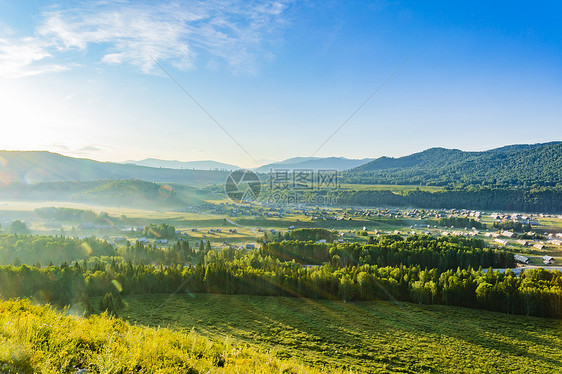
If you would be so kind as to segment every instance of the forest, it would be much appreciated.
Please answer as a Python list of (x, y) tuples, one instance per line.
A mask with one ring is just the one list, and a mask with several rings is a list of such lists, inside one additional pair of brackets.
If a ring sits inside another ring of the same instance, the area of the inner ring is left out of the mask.
[[(487, 248), (477, 239), (453, 238), (432, 239), (420, 235), (402, 240), (391, 237), (380, 237), (374, 245), (338, 244), (330, 246), (307, 242), (267, 243), (262, 251), (248, 251), (231, 248), (213, 250), (201, 244), (197, 250), (184, 242), (177, 243), (166, 252), (169, 265), (156, 265), (142, 261), (159, 249), (141, 244), (125, 246), (117, 250), (122, 256), (91, 257), (71, 264), (65, 262), (57, 266), (4, 265), (0, 267), (0, 294), (1, 298), (26, 297), (63, 306), (72, 305), (88, 314), (92, 309), (90, 298), (111, 295), (113, 312), (118, 315), (119, 300), (123, 295), (161, 293), (209, 293), (301, 297), (349, 301), (356, 300), (396, 300), (428, 304), (440, 304), (492, 310), (507, 313), (562, 318), (562, 272), (539, 269), (527, 270), (518, 277), (509, 270), (503, 273), (492, 271), (491, 266), (509, 266), (513, 261), (512, 254)], [(288, 258), (280, 259), (276, 252), (288, 256), (287, 248), (293, 246), (293, 253), (307, 253), (308, 257), (329, 255), (330, 260), (322, 266), (305, 267)], [(40, 252), (42, 242), (37, 242), (34, 248)], [(105, 243), (89, 244), (104, 249)], [(58, 242), (65, 243), (66, 239), (56, 238)], [(481, 269), (485, 266), (491, 267), (486, 271)], [(432, 262), (440, 266), (431, 266)]]
[(545, 187), (529, 189), (515, 188), (493, 188), (477, 186), (469, 186), (460, 188), (436, 192), (431, 192), (418, 190), (405, 192), (404, 194), (397, 194), (390, 191), (362, 190), (343, 190), (319, 191), (326, 199), (336, 200), (338, 205), (349, 206), (390, 206), (401, 207), (408, 206), (420, 208), (442, 209), (454, 209), (515, 211), (553, 213), (562, 212), (562, 187)]
[(466, 152), (454, 149), (436, 148), (428, 149), (422, 152), (399, 158), (382, 157), (353, 169), (343, 174), (341, 179), (342, 183), (390, 184), (411, 185), (458, 186), (484, 186), (496, 188), (506, 188), (515, 187), (522, 188), (545, 187), (559, 187), (562, 182), (562, 142), (551, 142), (542, 144), (524, 145), (513, 145), (481, 152)]
[(513, 254), (505, 250), (501, 250), (485, 247), (485, 243), (481, 239), (454, 237), (443, 237), (438, 239), (424, 235), (413, 235), (404, 240), (399, 235), (382, 235), (377, 238), (372, 238), (368, 241), (372, 244), (347, 243), (329, 244), (307, 241), (284, 241), (264, 243), (260, 251), (265, 256), (269, 256), (286, 261), (294, 261), (303, 264), (317, 265), (329, 262), (333, 266), (337, 268), (352, 266), (373, 265), (384, 266), (415, 265), (425, 267), (435, 267), (442, 271), (453, 268), (482, 267), (506, 268), (515, 266)]

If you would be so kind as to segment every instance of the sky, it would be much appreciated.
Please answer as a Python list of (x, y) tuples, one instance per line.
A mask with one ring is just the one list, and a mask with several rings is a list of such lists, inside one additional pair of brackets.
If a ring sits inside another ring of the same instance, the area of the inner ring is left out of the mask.
[(70, 156), (117, 162), (153, 158), (184, 161), (213, 160), (248, 167), (299, 156), (366, 158), (407, 155), (433, 147), (455, 148), (468, 151), (484, 150), (511, 144), (536, 143), (562, 140), (562, 2), (493, 1), (236, 1), (23, 1), (0, 0), (0, 150), (45, 150)]

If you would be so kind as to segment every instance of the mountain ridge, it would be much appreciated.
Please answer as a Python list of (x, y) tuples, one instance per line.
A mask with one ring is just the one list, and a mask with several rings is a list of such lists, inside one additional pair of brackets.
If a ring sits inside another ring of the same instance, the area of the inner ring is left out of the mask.
[(351, 159), (343, 157), (296, 157), (264, 165), (253, 169), (255, 172), (266, 173), (273, 169), (336, 169), (339, 171), (348, 170), (373, 160), (373, 158), (357, 159)]
[(135, 165), (159, 168), (182, 169), (207, 170), (226, 170), (230, 171), (238, 169), (240, 168), (235, 165), (209, 160), (187, 161), (169, 160), (165, 160), (154, 158), (148, 158), (136, 161), (132, 160), (125, 161), (123, 164), (131, 164)]
[(543, 143), (510, 145), (485, 151), (462, 151), (457, 149), (431, 148), (421, 152), (397, 158), (381, 157), (375, 160), (350, 170), (347, 175), (348, 182), (352, 183), (409, 184), (421, 184), (442, 185), (458, 183), (469, 184), (543, 185), (548, 185), (552, 186), (562, 182), (562, 141)]
[(229, 172), (221, 171), (199, 170), (184, 170), (164, 168), (157, 168), (111, 162), (102, 162), (89, 159), (69, 157), (56, 153), (44, 151), (0, 151), (0, 183), (5, 185), (17, 182), (32, 184), (43, 182), (90, 181), (116, 179), (129, 179), (133, 178), (155, 183), (181, 183), (195, 185), (206, 185), (216, 183), (222, 183), (226, 178)]
[[(485, 151), (466, 151), (436, 147), (398, 158), (384, 156), (376, 159), (349, 159), (341, 157), (297, 157), (259, 167), (253, 170), (260, 173), (266, 173), (273, 169), (336, 169), (342, 171), (342, 183), (426, 185), (463, 185), (544, 186), (555, 186), (562, 183), (562, 140), (545, 143), (509, 145)], [(228, 175), (227, 169), (202, 170), (156, 167), (110, 162), (102, 162), (84, 158), (76, 158), (46, 151), (0, 151), (0, 184), (5, 186), (16, 182), (30, 184), (49, 182), (91, 181), (116, 179), (121, 180), (136, 179), (156, 183), (175, 183), (200, 186), (223, 183)], [(214, 165), (221, 164), (211, 160)], [(163, 160), (153, 159), (156, 163)]]

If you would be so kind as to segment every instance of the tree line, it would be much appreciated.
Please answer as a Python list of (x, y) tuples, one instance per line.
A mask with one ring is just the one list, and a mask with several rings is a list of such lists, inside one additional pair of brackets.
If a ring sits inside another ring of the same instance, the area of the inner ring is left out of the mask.
[(425, 235), (413, 235), (404, 240), (400, 235), (382, 235), (377, 238), (370, 238), (370, 244), (352, 243), (337, 243), (331, 244), (317, 243), (310, 241), (285, 241), (264, 243), (260, 250), (262, 255), (269, 256), (285, 261), (294, 261), (301, 264), (317, 265), (328, 263), (337, 268), (349, 266), (374, 265), (383, 266), (397, 266), (403, 264), (409, 266), (417, 265), (430, 268), (434, 267), (442, 271), (453, 268), (481, 267), (508, 268), (515, 267), (515, 261), (512, 253), (502, 249), (487, 248), (485, 242), (481, 239), (452, 236), (437, 238)]
[(439, 218), (438, 225), (443, 226), (448, 226), (472, 228), (481, 229), (485, 229), (487, 226), (483, 223), (475, 219), (466, 217), (458, 217), (455, 216), (451, 217), (447, 217)]
[(509, 270), (503, 273), (489, 269), (460, 268), (441, 271), (436, 268), (426, 268), (419, 266), (387, 266), (367, 265), (336, 268), (329, 264), (317, 267), (304, 267), (293, 262), (284, 262), (254, 251), (249, 253), (241, 250), (227, 249), (207, 253), (205, 264), (162, 266), (139, 264), (114, 259), (81, 261), (71, 265), (51, 266), (44, 268), (21, 266), (0, 266), (0, 294), (3, 298), (27, 297), (46, 302), (88, 308), (90, 297), (110, 294), (116, 305), (122, 295), (137, 294), (189, 292), (318, 298), (348, 301), (361, 300), (377, 300), (404, 301), (428, 304), (439, 304), (484, 309), (507, 313), (562, 318), (562, 272), (539, 269), (526, 270), (518, 277)]
[(317, 194), (324, 195), (327, 200), (336, 201), (338, 205), (351, 206), (385, 206), (402, 207), (407, 206), (428, 209), (460, 209), (483, 210), (518, 211), (531, 212), (556, 213), (562, 212), (562, 187), (542, 188), (531, 189), (471, 187), (431, 192), (418, 190), (408, 191), (403, 194), (396, 194), (387, 190), (342, 190), (316, 191)]
[(30, 265), (38, 263), (44, 265), (51, 263), (60, 264), (65, 261), (69, 262), (81, 260), (94, 256), (115, 256), (117, 253), (115, 247), (106, 241), (101, 241), (93, 237), (84, 238), (82, 239), (63, 236), (31, 235), (15, 235), (0, 234), (0, 264), (26, 264)]

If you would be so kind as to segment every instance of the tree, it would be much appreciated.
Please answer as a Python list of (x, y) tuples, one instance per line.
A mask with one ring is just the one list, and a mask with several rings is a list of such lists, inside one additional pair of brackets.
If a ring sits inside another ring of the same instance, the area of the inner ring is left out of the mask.
[(13, 234), (28, 234), (29, 230), (25, 222), (24, 222), (20, 220), (14, 220), (10, 225), (9, 231)]
[(104, 298), (100, 301), (99, 305), (99, 309), (106, 312), (110, 315), (116, 317), (117, 313), (115, 305), (113, 299), (113, 294), (109, 292), (105, 294)]
[(150, 224), (144, 228), (143, 232), (143, 236), (164, 239), (162, 238), (171, 239), (175, 237), (175, 231), (176, 231), (175, 227), (164, 223), (159, 225)]
[(353, 281), (348, 274), (346, 274), (341, 277), (339, 288), (339, 292), (342, 299), (342, 301), (347, 302), (347, 301), (352, 299), (353, 298), (354, 290), (354, 283)]

